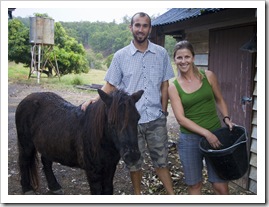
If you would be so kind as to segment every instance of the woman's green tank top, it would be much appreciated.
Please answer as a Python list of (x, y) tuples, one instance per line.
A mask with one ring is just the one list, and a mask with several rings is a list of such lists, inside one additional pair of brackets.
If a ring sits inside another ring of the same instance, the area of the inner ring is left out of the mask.
[[(177, 89), (179, 95), (181, 99), (182, 103), (184, 109), (185, 117), (188, 118), (200, 126), (207, 129), (211, 131), (213, 131), (221, 127), (221, 125), (217, 112), (214, 96), (212, 88), (206, 77), (205, 72), (204, 70), (200, 70), (200, 72), (203, 76), (202, 83), (201, 87), (196, 91), (191, 93), (187, 93), (183, 91), (176, 78), (173, 82), (175, 85)], [(182, 126), (180, 126), (180, 128), (181, 132), (186, 133), (192, 133), (192, 132), (188, 130), (188, 129)]]

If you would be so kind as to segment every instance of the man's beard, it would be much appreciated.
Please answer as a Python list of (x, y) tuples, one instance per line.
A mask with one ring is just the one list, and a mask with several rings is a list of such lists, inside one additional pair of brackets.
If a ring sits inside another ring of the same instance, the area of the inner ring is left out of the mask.
[(142, 37), (138, 37), (138, 35), (133, 34), (133, 36), (136, 41), (136, 42), (140, 43), (140, 44), (145, 42), (147, 40), (148, 36), (148, 35)]

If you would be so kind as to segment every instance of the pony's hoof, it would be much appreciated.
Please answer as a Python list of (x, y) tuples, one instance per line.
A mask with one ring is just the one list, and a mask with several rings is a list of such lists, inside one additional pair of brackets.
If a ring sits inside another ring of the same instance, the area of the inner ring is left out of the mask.
[(57, 189), (59, 190), (53, 190), (55, 191), (50, 190), (51, 194), (54, 195), (64, 195), (64, 191), (61, 189)]
[(24, 195), (36, 195), (36, 193), (32, 190), (24, 192)]

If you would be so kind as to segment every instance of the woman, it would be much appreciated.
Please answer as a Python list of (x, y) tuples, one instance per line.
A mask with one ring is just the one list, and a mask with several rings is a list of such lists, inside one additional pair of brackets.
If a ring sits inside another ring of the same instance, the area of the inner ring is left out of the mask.
[[(221, 127), (221, 123), (218, 116), (216, 106), (224, 117), (223, 120), (226, 125), (232, 130), (233, 124), (229, 117), (228, 109), (220, 90), (217, 79), (213, 72), (208, 70), (198, 70), (194, 63), (195, 54), (193, 47), (188, 41), (184, 40), (176, 44), (174, 52), (174, 60), (178, 70), (178, 76), (170, 86), (168, 90), (172, 108), (176, 118), (180, 126), (180, 138), (178, 144), (178, 149), (181, 162), (182, 163), (185, 177), (185, 181), (188, 186), (188, 190), (189, 194), (197, 195), (201, 194), (202, 181), (203, 156), (199, 149), (199, 143), (201, 138), (205, 138), (214, 149), (220, 148), (221, 144), (217, 137), (211, 132)], [(229, 194), (228, 182), (219, 178), (208, 161), (206, 160), (208, 175), (208, 179), (211, 183), (216, 194)]]

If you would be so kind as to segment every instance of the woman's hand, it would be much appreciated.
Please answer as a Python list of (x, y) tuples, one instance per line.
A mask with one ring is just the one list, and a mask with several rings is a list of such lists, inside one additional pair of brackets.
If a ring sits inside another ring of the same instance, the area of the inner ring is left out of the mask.
[(231, 132), (232, 130), (234, 125), (235, 125), (230, 119), (230, 117), (224, 117), (223, 122), (224, 120), (224, 122), (227, 126), (227, 128), (228, 126)]
[(221, 148), (222, 144), (214, 134), (209, 131), (208, 131), (205, 137), (209, 143), (212, 147), (212, 148), (217, 149)]
[(230, 121), (228, 121), (230, 122), (225, 124), (229, 127), (230, 131), (232, 131), (233, 127), (235, 124)]

